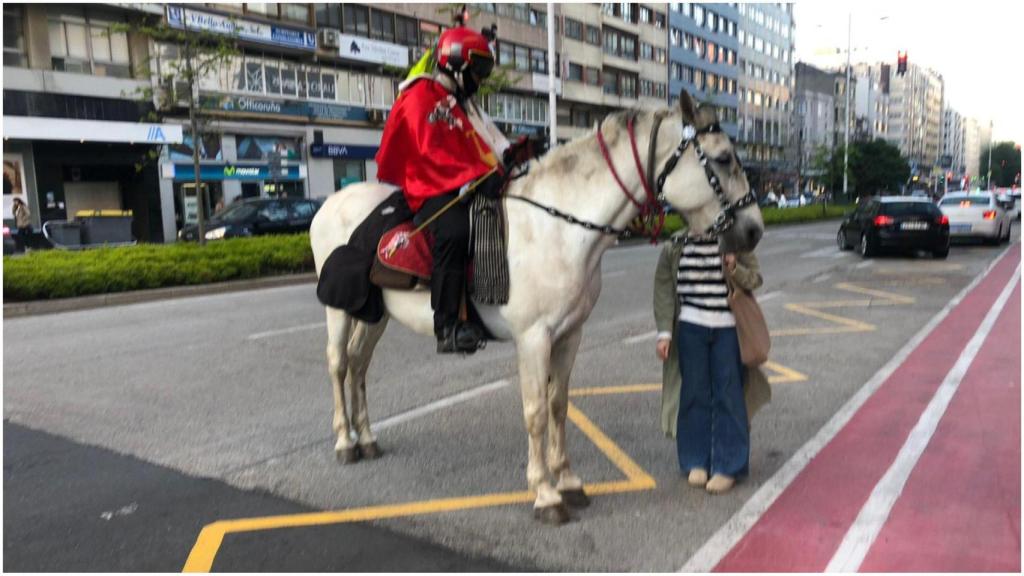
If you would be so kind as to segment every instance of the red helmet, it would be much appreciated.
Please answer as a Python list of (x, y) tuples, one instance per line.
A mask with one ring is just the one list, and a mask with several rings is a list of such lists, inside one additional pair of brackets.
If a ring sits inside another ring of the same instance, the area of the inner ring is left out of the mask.
[(494, 66), (494, 57), (487, 38), (481, 33), (465, 27), (454, 27), (442, 33), (438, 42), (437, 58), (438, 64), (442, 69), (452, 73), (462, 73), (470, 69), (481, 81), (489, 76)]

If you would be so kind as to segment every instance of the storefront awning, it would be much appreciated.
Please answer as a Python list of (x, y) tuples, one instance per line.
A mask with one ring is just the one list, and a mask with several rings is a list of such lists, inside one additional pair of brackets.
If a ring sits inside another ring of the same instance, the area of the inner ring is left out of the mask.
[(4, 139), (45, 140), (142, 144), (174, 144), (183, 142), (183, 133), (181, 125), (146, 123), (85, 120), (54, 118), (15, 116), (5, 116), (3, 120), (3, 135)]

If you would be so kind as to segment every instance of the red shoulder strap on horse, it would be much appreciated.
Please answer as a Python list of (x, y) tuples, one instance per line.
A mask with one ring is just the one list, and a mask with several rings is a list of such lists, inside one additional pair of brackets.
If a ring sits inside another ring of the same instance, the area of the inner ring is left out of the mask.
[(627, 123), (627, 127), (630, 139), (631, 148), (639, 176), (647, 198), (647, 201), (641, 209), (641, 216), (649, 216), (653, 210), (657, 210), (658, 214), (657, 224), (655, 224), (651, 231), (651, 237), (652, 243), (656, 243), (657, 239), (663, 227), (665, 216), (663, 211), (658, 210), (659, 206), (656, 195), (652, 189), (645, 175), (645, 171), (641, 163), (638, 152), (634, 130), (634, 116), (630, 116)]
[(643, 206), (630, 194), (628, 190), (621, 180), (617, 172), (611, 159), (609, 151), (603, 137), (601, 130), (601, 126), (599, 124), (597, 131), (597, 139), (605, 161), (617, 183), (624, 194), (637, 208), (643, 210)]

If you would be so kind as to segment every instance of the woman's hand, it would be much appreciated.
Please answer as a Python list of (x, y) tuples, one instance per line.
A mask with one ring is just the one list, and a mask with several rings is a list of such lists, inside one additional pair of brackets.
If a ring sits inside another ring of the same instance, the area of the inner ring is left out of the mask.
[(666, 338), (658, 339), (656, 346), (656, 351), (657, 355), (662, 362), (666, 361), (668, 357), (671, 340)]
[(736, 255), (733, 253), (727, 253), (723, 255), (723, 261), (728, 271), (733, 272), (736, 267)]

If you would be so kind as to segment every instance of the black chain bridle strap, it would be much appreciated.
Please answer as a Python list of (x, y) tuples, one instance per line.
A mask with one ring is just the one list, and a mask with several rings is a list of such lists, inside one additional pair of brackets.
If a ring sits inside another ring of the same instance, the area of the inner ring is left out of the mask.
[(626, 238), (631, 237), (632, 233), (627, 229), (620, 229), (607, 224), (601, 225), (577, 218), (571, 214), (559, 210), (553, 207), (545, 205), (528, 198), (522, 196), (507, 194), (507, 198), (519, 200), (534, 206), (546, 212), (550, 215), (563, 220), (571, 224), (580, 226), (588, 230), (600, 232), (604, 234), (613, 235)]
[(756, 202), (756, 197), (751, 190), (735, 203), (730, 203), (726, 197), (718, 177), (710, 167), (706, 156), (696, 137), (701, 134), (721, 132), (721, 128), (717, 122), (698, 130), (691, 125), (684, 126), (681, 140), (657, 179), (657, 192), (659, 201), (664, 202), (664, 185), (668, 176), (676, 167), (688, 147), (692, 144), (694, 151), (719, 202), (721, 209), (711, 226), (699, 237), (716, 237), (730, 228), (735, 222), (735, 212)]

